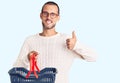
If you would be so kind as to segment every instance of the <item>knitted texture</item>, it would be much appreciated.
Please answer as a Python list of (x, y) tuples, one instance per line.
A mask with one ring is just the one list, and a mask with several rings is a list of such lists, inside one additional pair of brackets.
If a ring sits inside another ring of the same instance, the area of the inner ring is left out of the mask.
[(71, 37), (71, 36), (64, 34), (59, 33), (53, 36), (47, 37), (41, 36), (38, 34), (37, 34), (27, 37), (22, 47), (19, 55), (14, 65), (14, 67), (22, 67), (29, 68), (29, 62), (27, 56), (29, 52), (33, 51), (37, 51), (39, 53), (37, 61), (37, 64), (40, 69), (42, 69), (46, 67), (53, 67), (57, 69), (58, 71), (57, 76), (56, 74), (56, 79), (55, 83), (69, 83), (68, 80), (68, 73), (74, 59), (78, 57), (81, 58), (81, 55), (85, 60), (90, 61), (95, 61), (96, 59), (96, 55), (92, 50), (87, 47), (86, 47), (77, 41), (75, 46), (73, 50), (69, 50), (66, 45), (66, 39)]

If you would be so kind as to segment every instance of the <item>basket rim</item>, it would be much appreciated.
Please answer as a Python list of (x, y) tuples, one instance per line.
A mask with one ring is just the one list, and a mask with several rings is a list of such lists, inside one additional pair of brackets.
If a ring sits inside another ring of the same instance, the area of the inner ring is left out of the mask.
[[(18, 75), (23, 77), (26, 78), (26, 76), (29, 71), (30, 70), (25, 69), (27, 68), (21, 67), (15, 67), (11, 68), (8, 72), (10, 76), (14, 75)], [(38, 74), (38, 78), (39, 77), (43, 75), (50, 75), (55, 76), (56, 72), (57, 74), (57, 69), (52, 67), (47, 67), (43, 69), (39, 72), (37, 70), (36, 73)], [(33, 71), (32, 73), (31, 73), (29, 78), (35, 78)], [(17, 71), (19, 72), (16, 72)]]

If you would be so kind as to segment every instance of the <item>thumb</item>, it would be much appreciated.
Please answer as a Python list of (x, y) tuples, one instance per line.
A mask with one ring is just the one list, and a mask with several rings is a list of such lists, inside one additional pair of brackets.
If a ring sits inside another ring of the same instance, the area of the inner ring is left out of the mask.
[(72, 33), (72, 38), (76, 38), (76, 35), (74, 30)]

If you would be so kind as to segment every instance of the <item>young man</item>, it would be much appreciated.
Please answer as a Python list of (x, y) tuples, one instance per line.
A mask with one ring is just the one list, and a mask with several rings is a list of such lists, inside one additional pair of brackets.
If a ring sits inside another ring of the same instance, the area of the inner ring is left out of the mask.
[(27, 37), (22, 47), (18, 58), (14, 65), (16, 67), (23, 67), (28, 68), (29, 66), (29, 61), (28, 57), (33, 53), (35, 53), (38, 55), (37, 60), (37, 64), (40, 69), (42, 69), (46, 67), (54, 67), (58, 70), (58, 74), (57, 72), (55, 83), (69, 83), (68, 78), (68, 73), (72, 63), (75, 58), (81, 58), (87, 61), (95, 61), (96, 59), (96, 54), (90, 49), (86, 47), (80, 43), (79, 43), (75, 34), (75, 32), (72, 32), (72, 37), (65, 34), (60, 33), (56, 32), (55, 27), (55, 26), (58, 20), (59, 22), (60, 16), (59, 12), (60, 14), (59, 6), (54, 2), (46, 2), (43, 6), (40, 15), (40, 19), (41, 17), (43, 27), (43, 31), (40, 33)]

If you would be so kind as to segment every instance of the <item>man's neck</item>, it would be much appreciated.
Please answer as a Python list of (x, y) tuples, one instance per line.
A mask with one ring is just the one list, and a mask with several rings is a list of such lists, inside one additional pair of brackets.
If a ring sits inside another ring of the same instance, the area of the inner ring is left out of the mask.
[(42, 36), (46, 36), (47, 37), (52, 36), (57, 34), (58, 33), (54, 30), (43, 30), (43, 32), (39, 34)]

